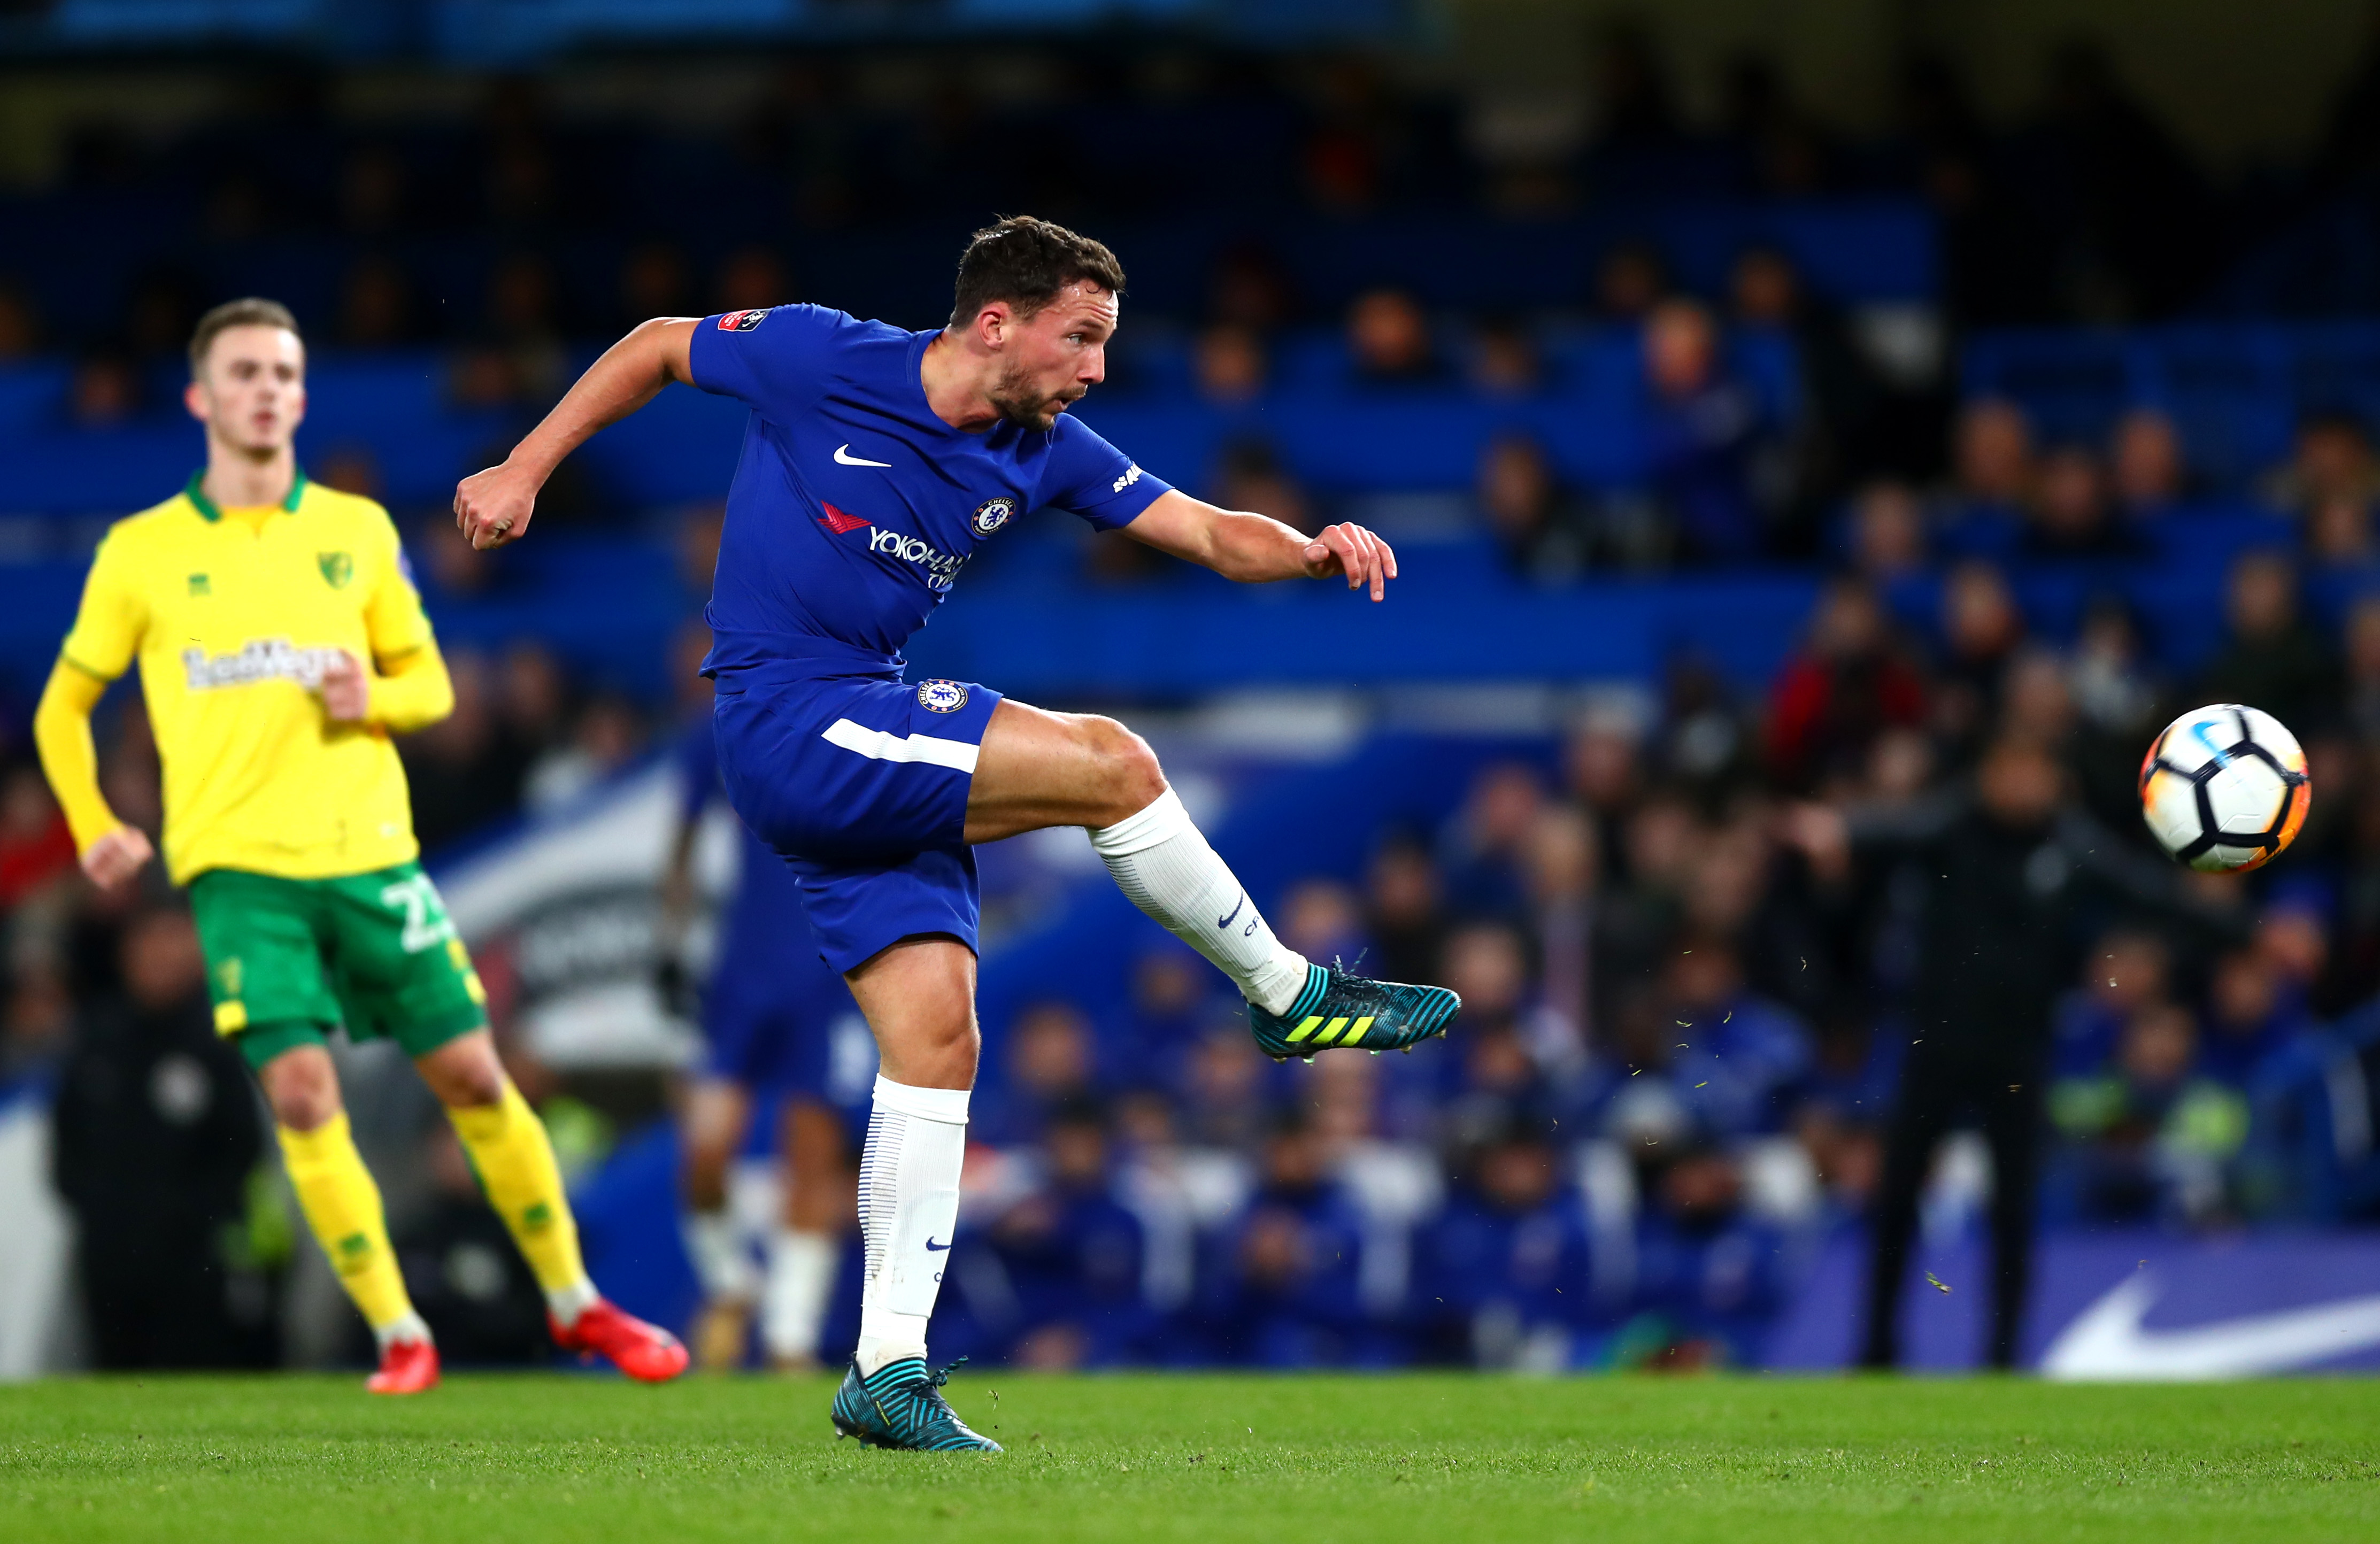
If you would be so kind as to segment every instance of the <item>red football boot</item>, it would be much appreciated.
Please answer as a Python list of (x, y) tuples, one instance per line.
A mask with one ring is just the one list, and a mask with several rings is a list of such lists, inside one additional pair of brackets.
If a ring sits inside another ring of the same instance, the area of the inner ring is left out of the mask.
[(436, 1387), (440, 1380), (440, 1360), (434, 1345), (426, 1340), (401, 1340), (391, 1343), (383, 1351), (378, 1370), (367, 1380), (366, 1389), (370, 1393), (399, 1395), (425, 1392)]
[(549, 1315), (550, 1329), (557, 1344), (566, 1350), (604, 1356), (630, 1378), (648, 1382), (668, 1381), (686, 1370), (689, 1356), (682, 1343), (667, 1331), (632, 1317), (606, 1299), (599, 1299), (566, 1328)]

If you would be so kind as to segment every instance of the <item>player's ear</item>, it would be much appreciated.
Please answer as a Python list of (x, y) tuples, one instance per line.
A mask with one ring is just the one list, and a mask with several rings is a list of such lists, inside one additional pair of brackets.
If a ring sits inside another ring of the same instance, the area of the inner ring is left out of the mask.
[(187, 409), (193, 418), (203, 423), (209, 421), (205, 393), (200, 381), (195, 377), (185, 386), (184, 399)]
[(1012, 309), (1006, 301), (991, 301), (982, 308), (977, 315), (975, 323), (978, 339), (986, 347), (997, 350), (1004, 346), (1009, 332), (1015, 321)]

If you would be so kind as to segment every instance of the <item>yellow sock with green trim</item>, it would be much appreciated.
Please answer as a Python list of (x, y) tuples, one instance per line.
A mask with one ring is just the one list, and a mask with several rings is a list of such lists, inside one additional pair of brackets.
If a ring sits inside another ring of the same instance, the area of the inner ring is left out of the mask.
[(346, 1113), (343, 1111), (310, 1133), (279, 1125), (277, 1132), (286, 1169), (308, 1224), (331, 1262), (345, 1290), (377, 1332), (414, 1318), (414, 1311), (390, 1245), (381, 1195), (355, 1145)]
[(484, 1193), (507, 1227), (552, 1304), (559, 1294), (577, 1294), (587, 1281), (575, 1223), (545, 1125), (509, 1079), (497, 1104), (472, 1108), (448, 1108), (448, 1114), (471, 1160)]

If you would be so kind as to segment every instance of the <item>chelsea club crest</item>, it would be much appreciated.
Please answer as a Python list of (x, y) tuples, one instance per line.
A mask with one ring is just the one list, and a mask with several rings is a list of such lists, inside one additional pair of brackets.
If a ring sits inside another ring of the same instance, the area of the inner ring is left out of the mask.
[(933, 679), (921, 682), (917, 689), (918, 701), (927, 710), (940, 713), (955, 712), (965, 706), (970, 694), (965, 685), (946, 679)]
[(1016, 500), (1007, 496), (998, 496), (985, 502), (977, 508), (972, 517), (972, 527), (978, 536), (989, 537), (1003, 527), (1016, 512)]

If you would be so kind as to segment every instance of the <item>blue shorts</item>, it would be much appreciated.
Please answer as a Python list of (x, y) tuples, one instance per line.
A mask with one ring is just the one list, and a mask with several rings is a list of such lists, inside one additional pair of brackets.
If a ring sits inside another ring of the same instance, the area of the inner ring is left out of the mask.
[(974, 855), (964, 840), (965, 809), (979, 745), (1001, 695), (981, 686), (937, 680), (907, 685), (895, 676), (848, 675), (746, 684), (719, 680), (714, 722), (722, 776), (733, 806), (755, 835), (787, 860), (800, 884), (806, 911), (826, 963), (846, 972), (904, 938), (940, 933), (977, 948), (979, 889)]

